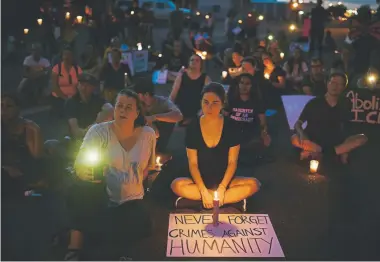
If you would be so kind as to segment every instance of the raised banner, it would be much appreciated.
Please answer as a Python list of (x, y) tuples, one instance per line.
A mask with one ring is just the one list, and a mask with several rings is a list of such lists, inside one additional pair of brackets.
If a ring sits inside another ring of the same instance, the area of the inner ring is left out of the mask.
[(212, 214), (170, 214), (169, 222), (167, 246), (167, 257), (285, 257), (268, 215), (266, 214), (219, 214), (219, 226), (213, 226), (213, 221)]
[[(287, 96), (281, 96), (281, 97), (284, 107), (289, 127), (292, 131), (294, 128), (294, 126), (303, 110), (305, 106), (314, 96), (302, 95), (291, 95)], [(304, 128), (306, 125), (306, 123), (304, 123)]]

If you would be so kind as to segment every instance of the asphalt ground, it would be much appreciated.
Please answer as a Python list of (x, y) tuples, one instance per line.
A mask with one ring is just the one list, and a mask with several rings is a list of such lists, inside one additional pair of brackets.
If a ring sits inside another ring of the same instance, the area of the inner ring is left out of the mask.
[[(248, 213), (268, 214), (271, 220), (287, 260), (379, 260), (380, 229), (379, 225), (380, 213), (378, 202), (380, 195), (378, 187), (380, 180), (378, 164), (380, 152), (380, 142), (377, 131), (370, 130), (370, 139), (368, 144), (352, 153), (350, 157), (350, 162), (346, 167), (327, 161), (322, 161), (320, 175), (308, 175), (308, 163), (300, 162), (289, 141), (291, 135), (284, 113), (280, 112), (269, 119), (270, 131), (273, 141), (272, 148), (268, 151), (275, 157), (275, 162), (252, 167), (239, 166), (237, 174), (257, 178), (262, 182), (262, 189), (248, 201)], [(55, 194), (46, 194), (41, 197), (27, 198), (2, 204), (2, 247), (3, 259), (16, 260), (62, 260), (63, 250), (50, 248), (53, 234), (67, 225), (67, 211), (63, 197)], [(132, 250), (126, 247), (129, 256), (136, 260), (166, 260), (166, 248), (169, 212), (174, 212), (173, 205), (174, 199), (170, 192), (169, 185), (173, 178), (181, 176), (186, 172), (187, 166), (184, 145), (184, 128), (176, 128), (172, 136), (169, 147), (173, 157), (166, 170), (159, 175), (152, 189), (157, 188), (158, 194), (151, 192), (144, 201), (154, 222), (151, 235), (135, 244)], [(62, 138), (67, 127), (63, 120), (50, 119), (46, 110), (38, 111), (27, 116), (41, 126), (45, 139)], [(169, 95), (171, 85), (156, 86), (156, 93), (160, 95)], [(212, 67), (210, 72), (211, 78), (216, 81), (220, 78), (220, 72)], [(92, 258), (103, 250), (89, 246), (89, 253), (93, 254)], [(359, 131), (364, 132), (368, 131), (366, 126), (358, 126)], [(218, 260), (234, 260), (239, 259), (222, 257)]]

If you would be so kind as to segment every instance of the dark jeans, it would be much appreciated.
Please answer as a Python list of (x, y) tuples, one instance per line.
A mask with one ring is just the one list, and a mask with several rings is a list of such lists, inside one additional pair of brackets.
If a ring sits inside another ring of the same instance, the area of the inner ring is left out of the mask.
[(65, 100), (59, 97), (55, 97), (51, 95), (50, 98), (51, 111), (52, 115), (59, 116), (57, 117), (62, 117), (64, 116)]
[(156, 122), (155, 124), (159, 132), (160, 136), (157, 141), (156, 150), (157, 151), (161, 153), (165, 152), (166, 149), (169, 142), (175, 126), (175, 124), (171, 123), (160, 122)]
[(101, 254), (106, 254), (105, 260), (110, 260), (112, 256), (120, 256), (125, 255), (125, 250), (131, 248), (132, 245), (142, 238), (148, 236), (151, 232), (151, 222), (150, 217), (141, 200), (133, 200), (116, 207), (109, 207), (108, 198), (106, 193), (104, 184), (93, 184), (89, 182), (77, 181), (72, 186), (67, 202), (70, 216), (70, 228), (83, 232), (88, 242), (84, 245), (90, 245), (96, 241), (100, 241), (104, 248)]
[(323, 46), (324, 33), (324, 29), (319, 29), (317, 30), (311, 30), (310, 33), (310, 54), (314, 54), (314, 53), (317, 49), (319, 52), (319, 56), (322, 56)]

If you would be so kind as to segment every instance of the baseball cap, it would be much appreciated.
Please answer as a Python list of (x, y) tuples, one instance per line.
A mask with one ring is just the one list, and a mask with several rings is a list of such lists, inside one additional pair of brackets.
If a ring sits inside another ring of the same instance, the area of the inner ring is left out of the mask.
[(99, 81), (93, 76), (90, 74), (86, 73), (82, 73), (82, 74), (78, 76), (78, 81), (82, 83), (84, 82), (94, 86), (98, 86), (99, 85)]

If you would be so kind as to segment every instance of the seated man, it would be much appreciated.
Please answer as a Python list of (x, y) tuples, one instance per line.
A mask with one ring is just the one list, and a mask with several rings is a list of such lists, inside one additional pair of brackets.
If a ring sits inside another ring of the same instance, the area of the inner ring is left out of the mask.
[(163, 58), (160, 61), (159, 67), (163, 70), (166, 69), (168, 70), (168, 81), (174, 82), (181, 68), (187, 66), (188, 61), (189, 57), (188, 57), (181, 41), (179, 40), (174, 40), (172, 50), (171, 50), (164, 54)]
[(48, 83), (48, 75), (50, 67), (50, 62), (45, 58), (41, 57), (41, 46), (38, 44), (32, 44), (32, 54), (26, 57), (23, 63), (24, 69), (23, 78), (18, 88), (18, 92), (21, 93), (24, 99), (22, 100), (31, 101), (35, 101), (41, 98), (43, 93), (44, 88), (46, 88)]
[(135, 88), (135, 92), (138, 93), (139, 97), (143, 104), (144, 113), (146, 117), (147, 124), (152, 127), (153, 127), (156, 132), (158, 138), (156, 148), (156, 153), (163, 153), (168, 145), (171, 134), (172, 134), (175, 123), (182, 121), (183, 117), (182, 114), (176, 105), (168, 98), (156, 95), (155, 96), (154, 90), (154, 86), (150, 80), (145, 79), (140, 81), (136, 84)]
[(313, 58), (311, 61), (311, 73), (305, 76), (301, 85), (303, 93), (307, 95), (320, 96), (324, 96), (326, 92), (326, 78), (323, 71), (323, 66), (322, 61), (318, 58)]
[[(113, 106), (109, 104), (105, 103), (104, 99), (94, 93), (98, 85), (98, 80), (93, 76), (86, 74), (81, 74), (78, 79), (79, 81), (77, 94), (66, 101), (65, 108), (65, 113), (68, 121), (70, 140), (68, 152), (61, 153), (63, 157), (70, 156), (72, 157), (72, 151), (76, 151), (88, 129), (94, 124), (113, 120)], [(45, 142), (45, 148), (48, 150), (49, 154), (53, 154), (58, 153), (61, 143), (57, 140), (49, 140)]]
[[(296, 147), (302, 149), (301, 156), (301, 160), (309, 157), (320, 158), (321, 154), (329, 156), (339, 155), (343, 163), (347, 162), (348, 153), (366, 143), (367, 139), (365, 135), (357, 135), (346, 138), (344, 134), (344, 125), (346, 121), (345, 115), (347, 115), (345, 108), (338, 101), (347, 84), (347, 78), (344, 73), (336, 72), (330, 75), (325, 96), (314, 98), (306, 105), (298, 120), (295, 125), (296, 134), (292, 136), (292, 144)], [(302, 128), (303, 122), (307, 122), (307, 126), (305, 130)]]

